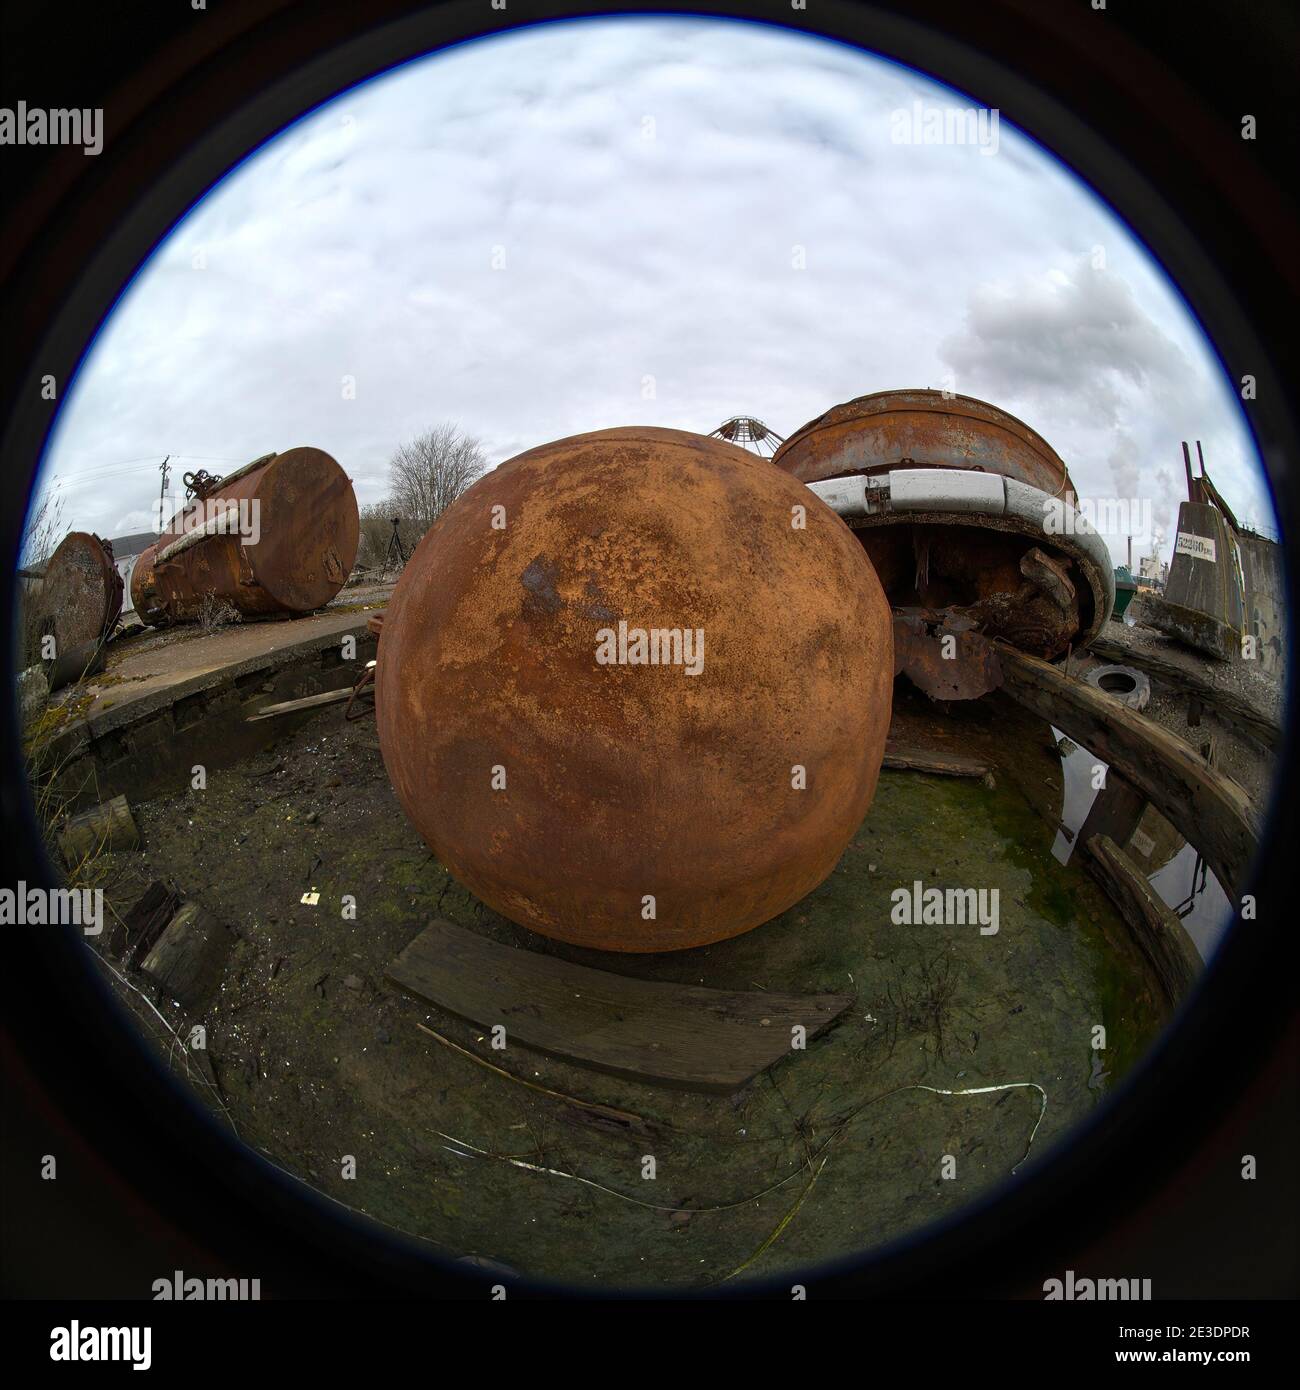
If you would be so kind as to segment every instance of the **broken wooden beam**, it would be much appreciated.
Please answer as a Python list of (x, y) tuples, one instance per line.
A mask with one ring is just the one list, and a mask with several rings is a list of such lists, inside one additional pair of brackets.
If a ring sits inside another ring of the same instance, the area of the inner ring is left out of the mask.
[(125, 795), (119, 795), (111, 800), (72, 817), (59, 837), (60, 848), (69, 867), (74, 868), (99, 853), (140, 848), (140, 836)]
[(234, 940), (225, 926), (195, 902), (188, 902), (177, 912), (142, 962), (141, 970), (158, 984), (166, 996), (178, 1002), (188, 1011), (196, 1010), (219, 988), (223, 967)]
[(387, 969), (387, 978), (403, 990), (487, 1029), (503, 1025), (507, 1043), (518, 1043), (566, 1061), (645, 1083), (729, 1094), (791, 1052), (796, 1039), (808, 1042), (826, 1029), (853, 1001), (848, 994), (805, 995), (755, 991), (731, 991), (638, 979), (570, 963), (555, 956), (500, 945), (476, 933), (444, 921), (435, 921), (417, 936)]
[(1187, 840), (1200, 851), (1229, 898), (1238, 905), (1259, 845), (1259, 818), (1244, 788), (1211, 767), (1199, 753), (1160, 725), (1085, 682), (1072, 678), (1048, 663), (999, 642), (1004, 691), (1017, 702), (1061, 730), (1115, 770), (1145, 796)]
[(1090, 869), (1103, 885), (1150, 963), (1171, 1005), (1177, 1006), (1190, 991), (1203, 968), (1200, 954), (1180, 918), (1163, 902), (1139, 867), (1108, 835), (1093, 835), (1086, 841)]

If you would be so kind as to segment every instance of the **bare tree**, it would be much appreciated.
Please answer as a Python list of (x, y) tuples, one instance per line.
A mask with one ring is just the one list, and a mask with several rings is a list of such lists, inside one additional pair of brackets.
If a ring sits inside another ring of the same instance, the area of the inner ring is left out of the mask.
[(421, 537), (433, 523), (486, 469), (487, 458), (479, 441), (461, 432), (457, 426), (447, 423), (432, 428), (398, 448), (390, 461), (391, 501), (395, 508), (393, 515), (400, 516), (413, 535)]
[(372, 568), (380, 564), (385, 556), (392, 530), (391, 519), (397, 516), (396, 504), (389, 499), (379, 502), (364, 505), (359, 508), (359, 531), (358, 562), (365, 567)]

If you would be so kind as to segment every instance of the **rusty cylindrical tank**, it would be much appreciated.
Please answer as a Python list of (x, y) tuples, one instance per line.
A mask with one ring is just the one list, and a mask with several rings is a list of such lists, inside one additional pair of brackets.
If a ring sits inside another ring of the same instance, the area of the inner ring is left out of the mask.
[(520, 454), (480, 480), (443, 515), (416, 548), (387, 609), (377, 665), (377, 715), (384, 760), (406, 813), (453, 876), (504, 916), (557, 940), (609, 950), (646, 953), (697, 946), (734, 936), (767, 921), (798, 901), (830, 873), (873, 799), (890, 718), (893, 667), (889, 611), (862, 547), (835, 513), (787, 475), (734, 445), (683, 432), (647, 427), (608, 430), (561, 440)]
[(54, 635), (58, 655), (65, 655), (80, 647), (97, 642), (111, 633), (121, 612), (123, 587), (109, 543), (92, 533), (71, 532), (64, 538), (47, 563), (41, 583), (37, 605), (41, 636)]
[[(350, 480), (331, 455), (310, 446), (264, 457), (231, 474), (176, 515), (155, 544), (138, 557), (131, 579), (131, 598), (143, 621), (156, 625), (199, 618), (206, 597), (227, 601), (244, 616), (307, 613), (329, 602), (341, 589), (355, 562), (359, 536), (358, 508)], [(230, 514), (223, 524), (219, 516), (224, 507)]]

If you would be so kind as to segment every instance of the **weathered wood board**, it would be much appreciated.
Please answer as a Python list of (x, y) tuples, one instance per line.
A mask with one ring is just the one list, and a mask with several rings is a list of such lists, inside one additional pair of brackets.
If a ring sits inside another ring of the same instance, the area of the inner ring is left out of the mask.
[(1107, 836), (1120, 846), (1126, 845), (1138, 826), (1147, 803), (1145, 798), (1113, 768), (1108, 773), (1105, 787), (1098, 791), (1078, 832), (1078, 841), (1085, 845), (1095, 836)]
[(246, 722), (254, 722), (305, 709), (343, 701), (349, 698), (352, 693), (352, 686), (337, 689), (263, 707), (255, 713), (246, 717)]
[(388, 979), (403, 990), (485, 1028), (503, 1024), (508, 1039), (561, 1059), (642, 1082), (707, 1092), (732, 1093), (759, 1072), (791, 1053), (793, 1027), (802, 1025), (809, 1041), (823, 1031), (853, 1002), (846, 994), (805, 995), (751, 991), (726, 991), (697, 986), (645, 981), (573, 964), (528, 950), (505, 947), (449, 922), (435, 921), (410, 943), (387, 969)]
[(72, 817), (59, 837), (59, 843), (68, 866), (72, 868), (100, 853), (140, 848), (140, 835), (124, 794), (111, 800)]
[(980, 778), (992, 770), (990, 764), (984, 760), (958, 753), (952, 753), (896, 742), (891, 738), (886, 745), (882, 766), (897, 770), (910, 770), (950, 776)]
[(126, 913), (121, 924), (110, 929), (109, 950), (129, 965), (138, 963), (150, 949), (180, 907), (180, 897), (169, 886), (159, 881), (153, 881), (141, 897)]
[(1211, 767), (1199, 753), (1166, 729), (1085, 682), (1069, 677), (1056, 667), (999, 643), (1004, 691), (1021, 704), (1059, 728), (1114, 769), (1153, 804), (1179, 832), (1202, 853), (1230, 900), (1240, 901), (1258, 846), (1260, 820), (1244, 788)]
[(142, 962), (141, 970), (156, 981), (166, 994), (189, 1010), (197, 1009), (219, 987), (224, 961), (234, 943), (229, 931), (197, 903), (185, 903), (173, 918)]

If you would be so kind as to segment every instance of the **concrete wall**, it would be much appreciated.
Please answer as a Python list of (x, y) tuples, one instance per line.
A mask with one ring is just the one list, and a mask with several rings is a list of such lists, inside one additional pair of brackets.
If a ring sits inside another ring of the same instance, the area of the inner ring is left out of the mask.
[(1243, 617), (1244, 632), (1258, 637), (1258, 658), (1264, 671), (1279, 678), (1284, 673), (1287, 639), (1285, 581), (1281, 546), (1261, 536), (1239, 534), (1238, 545), (1244, 582)]

